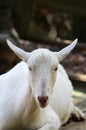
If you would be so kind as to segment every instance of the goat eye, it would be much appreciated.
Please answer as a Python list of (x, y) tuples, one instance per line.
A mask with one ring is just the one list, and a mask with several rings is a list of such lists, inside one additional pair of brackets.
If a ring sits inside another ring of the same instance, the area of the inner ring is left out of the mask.
[(56, 71), (57, 71), (57, 67), (53, 70)]
[(32, 68), (30, 67), (28, 67), (30, 72), (31, 70), (32, 72)]

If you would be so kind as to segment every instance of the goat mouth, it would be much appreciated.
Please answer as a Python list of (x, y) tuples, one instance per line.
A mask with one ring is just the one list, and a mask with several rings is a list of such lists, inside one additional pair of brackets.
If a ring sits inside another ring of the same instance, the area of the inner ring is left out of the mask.
[(47, 103), (42, 104), (44, 103), (41, 104), (40, 102), (40, 107), (43, 108), (45, 108), (47, 105)]

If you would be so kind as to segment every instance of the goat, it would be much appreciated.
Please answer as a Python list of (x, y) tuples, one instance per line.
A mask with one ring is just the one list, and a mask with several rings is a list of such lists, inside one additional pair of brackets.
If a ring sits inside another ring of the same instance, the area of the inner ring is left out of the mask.
[(34, 129), (43, 130), (58, 130), (62, 124), (64, 124), (69, 118), (72, 113), (75, 114), (75, 117), (80, 120), (81, 118), (84, 119), (84, 114), (76, 107), (74, 105), (72, 101), (72, 85), (64, 69), (59, 63), (61, 61), (66, 57), (75, 46), (77, 43), (77, 38), (74, 42), (58, 52), (53, 52), (47, 49), (37, 49), (29, 53), (19, 48), (14, 45), (8, 40), (7, 41), (9, 47), (13, 50), (15, 54), (23, 60), (19, 63), (12, 69), (6, 73), (0, 76), (0, 126), (0, 130), (8, 130), (12, 129), (14, 130), (25, 129), (29, 130), (27, 129), (36, 130)]

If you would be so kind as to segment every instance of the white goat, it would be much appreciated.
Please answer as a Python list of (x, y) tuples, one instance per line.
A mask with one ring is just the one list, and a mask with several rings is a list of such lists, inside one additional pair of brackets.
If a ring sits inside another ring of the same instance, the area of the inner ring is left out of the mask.
[(38, 49), (29, 53), (15, 46), (8, 40), (7, 41), (7, 42), (9, 46), (23, 61), (18, 64), (12, 69), (8, 72), (0, 76), (0, 130), (4, 130), (25, 129), (37, 130), (35, 129), (42, 130), (58, 130), (62, 124), (66, 122), (69, 118), (72, 112), (78, 120), (83, 119), (84, 119), (84, 116), (82, 112), (77, 108), (73, 105), (72, 99), (71, 94), (72, 96), (72, 86), (70, 81), (65, 71), (61, 65), (58, 63), (63, 60), (75, 46), (77, 42), (77, 38), (72, 44), (66, 47), (65, 48), (58, 52), (52, 52), (47, 49)]

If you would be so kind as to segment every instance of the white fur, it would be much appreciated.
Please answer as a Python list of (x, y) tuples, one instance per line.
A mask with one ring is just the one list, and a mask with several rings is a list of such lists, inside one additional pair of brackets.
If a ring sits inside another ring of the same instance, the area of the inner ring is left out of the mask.
[[(74, 106), (72, 102), (72, 96), (71, 98), (72, 92), (72, 86), (70, 81), (64, 69), (59, 63), (60, 60), (67, 55), (67, 49), (66, 51), (66, 55), (62, 49), (62, 53), (60, 53), (61, 57), (57, 54), (50, 51), (46, 49), (38, 49), (30, 53), (27, 53), (20, 49), (9, 43), (10, 48), (22, 59), (26, 61), (25, 62), (23, 61), (18, 64), (12, 69), (8, 72), (0, 76), (0, 130), (17, 129), (21, 128), (36, 130), (34, 129), (45, 130), (58, 130), (62, 124), (66, 122), (73, 111), (74, 110)], [(48, 99), (46, 104), (44, 108), (42, 108), (39, 102), (38, 97), (39, 96), (48, 96)], [(58, 68), (56, 72), (55, 70), (56, 66)]]

